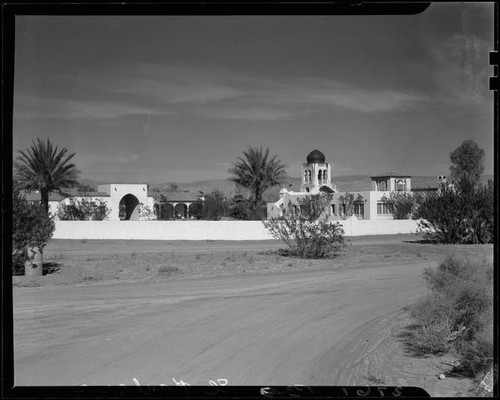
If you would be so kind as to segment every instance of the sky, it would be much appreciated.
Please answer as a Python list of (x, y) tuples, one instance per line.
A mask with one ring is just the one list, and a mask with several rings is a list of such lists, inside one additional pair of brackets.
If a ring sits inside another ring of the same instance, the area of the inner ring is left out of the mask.
[(407, 16), (16, 16), (13, 139), (13, 157), (39, 136), (76, 153), (74, 160), (83, 178), (112, 183), (165, 183), (229, 178), (228, 170), (248, 146), (268, 148), (286, 164), (289, 176), (298, 176), (309, 151), (320, 149), (332, 165), (332, 175), (375, 175), (389, 171), (412, 175), (449, 175), (449, 153), (470, 138), (486, 151), (485, 174), (493, 174), (493, 93), (487, 87), (494, 68), (489, 65), (489, 52), (493, 50), (493, 3), (440, 3), (431, 5), (423, 14)]

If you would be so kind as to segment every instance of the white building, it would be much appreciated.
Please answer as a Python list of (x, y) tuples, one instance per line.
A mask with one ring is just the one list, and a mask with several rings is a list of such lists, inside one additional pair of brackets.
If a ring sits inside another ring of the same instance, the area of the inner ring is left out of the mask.
[[(77, 193), (71, 196), (63, 196), (53, 193), (49, 194), (49, 213), (57, 219), (57, 212), (61, 204), (69, 205), (72, 199), (77, 203), (84, 199), (90, 201), (98, 203), (102, 202), (109, 208), (110, 212), (106, 219), (109, 220), (140, 220), (139, 209), (141, 204), (153, 211), (155, 202), (154, 198), (148, 195), (148, 189), (146, 184), (108, 184), (106, 185), (98, 185), (98, 192)], [(26, 196), (27, 201), (40, 200), (40, 193), (28, 193)]]
[[(332, 166), (326, 162), (324, 154), (318, 150), (314, 150), (307, 156), (306, 163), (302, 165), (302, 182), (299, 192), (288, 191), (285, 187), (280, 192), (280, 199), (274, 203), (268, 203), (267, 208), (268, 218), (282, 216), (282, 210), (289, 205), (299, 207), (298, 200), (307, 196), (324, 192), (332, 194), (333, 198), (329, 205), (329, 209), (323, 212), (332, 220), (339, 220), (345, 218), (345, 207), (341, 199), (346, 193), (340, 193), (331, 181)], [(383, 202), (382, 198), (394, 191), (399, 192), (411, 192), (411, 177), (390, 172), (372, 177), (372, 191), (349, 192), (354, 195), (354, 216), (359, 219), (394, 219), (389, 206)]]

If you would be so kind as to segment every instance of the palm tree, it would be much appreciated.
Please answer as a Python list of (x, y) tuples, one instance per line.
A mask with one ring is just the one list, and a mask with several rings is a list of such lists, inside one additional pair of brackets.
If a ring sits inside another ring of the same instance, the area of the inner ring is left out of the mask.
[(18, 156), (14, 165), (15, 169), (15, 178), (21, 189), (34, 191), (39, 190), (41, 197), (41, 204), (48, 213), (49, 207), (49, 193), (56, 191), (63, 194), (62, 189), (77, 186), (80, 172), (70, 160), (75, 156), (75, 153), (69, 153), (67, 148), (60, 149), (52, 144), (48, 138), (45, 142), (38, 138), (24, 151), (19, 151), (20, 155)]
[(238, 157), (237, 161), (234, 165), (228, 172), (233, 176), (228, 179), (238, 184), (249, 189), (253, 193), (252, 205), (254, 211), (257, 207), (261, 203), (263, 194), (267, 189), (282, 183), (286, 181), (287, 175), (285, 171), (285, 166), (279, 158), (275, 155), (271, 157), (269, 155), (269, 148), (263, 151), (262, 146), (259, 148), (254, 148), (250, 147), (243, 152), (244, 158)]

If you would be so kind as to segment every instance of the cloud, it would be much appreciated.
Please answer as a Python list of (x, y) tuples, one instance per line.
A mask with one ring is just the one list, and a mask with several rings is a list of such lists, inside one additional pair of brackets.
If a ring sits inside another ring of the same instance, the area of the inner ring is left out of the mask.
[(85, 100), (63, 99), (56, 99), (40, 97), (30, 95), (26, 96), (24, 95), (15, 97), (14, 108), (14, 117), (31, 119), (36, 118), (52, 119), (56, 118), (63, 119), (114, 119), (124, 117), (130, 115), (147, 115), (158, 114), (157, 110), (138, 105), (130, 104), (124, 104), (117, 101), (97, 101)]
[(312, 78), (278, 79), (274, 80), (241, 74), (215, 67), (196, 68), (184, 65), (136, 64), (111, 73), (89, 74), (81, 73), (78, 77), (79, 90), (73, 90), (71, 98), (55, 98), (32, 93), (15, 96), (15, 116), (19, 118), (40, 118), (95, 119), (114, 123), (130, 116), (168, 116), (172, 118), (202, 117), (226, 120), (241, 120), (264, 121), (291, 120), (317, 112), (340, 110), (350, 110), (365, 113), (404, 111), (416, 107), (424, 98), (420, 95), (390, 88), (368, 89), (326, 79)]

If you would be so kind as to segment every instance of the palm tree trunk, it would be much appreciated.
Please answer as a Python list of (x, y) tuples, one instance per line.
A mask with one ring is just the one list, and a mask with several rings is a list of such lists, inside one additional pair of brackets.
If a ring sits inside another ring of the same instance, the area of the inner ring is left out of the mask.
[(43, 255), (41, 247), (29, 247), (27, 250), (27, 259), (25, 262), (25, 276), (43, 276)]
[(40, 191), (41, 197), (41, 202), (48, 215), (49, 209), (49, 195), (48, 191), (42, 190)]

